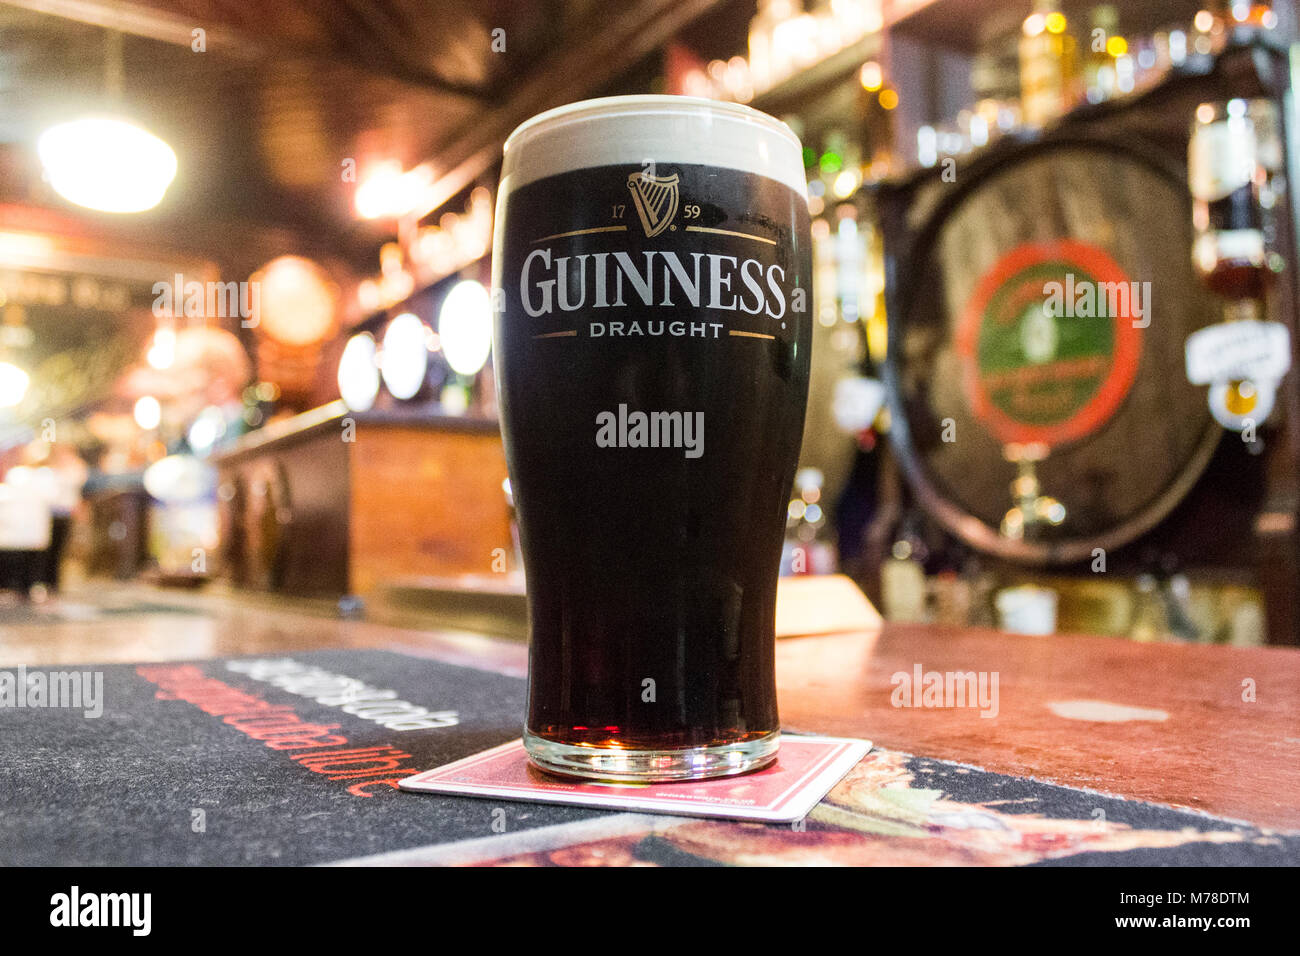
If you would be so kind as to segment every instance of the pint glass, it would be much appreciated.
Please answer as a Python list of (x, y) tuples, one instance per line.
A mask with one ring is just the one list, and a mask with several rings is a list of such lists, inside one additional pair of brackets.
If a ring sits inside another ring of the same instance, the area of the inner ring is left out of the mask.
[(618, 780), (691, 779), (740, 773), (774, 761), (779, 740), (774, 671), (774, 608), (786, 510), (802, 434), (809, 376), (811, 245), (801, 145), (787, 125), (747, 107), (671, 95), (589, 100), (544, 113), (521, 125), (506, 141), (494, 236), (494, 357), (501, 421), (525, 567), (531, 638), (525, 745), (535, 765), (558, 773)]

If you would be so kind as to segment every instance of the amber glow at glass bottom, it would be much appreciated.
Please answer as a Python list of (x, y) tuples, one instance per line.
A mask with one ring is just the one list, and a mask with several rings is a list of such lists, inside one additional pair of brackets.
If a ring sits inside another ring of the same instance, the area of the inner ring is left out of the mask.
[(776, 760), (780, 734), (776, 731), (680, 748), (664, 749), (639, 749), (634, 739), (611, 734), (611, 728), (585, 728), (562, 728), (565, 743), (547, 737), (561, 728), (544, 728), (541, 733), (525, 731), (524, 744), (533, 764), (548, 772), (587, 778), (641, 783), (695, 780), (736, 775), (760, 769)]

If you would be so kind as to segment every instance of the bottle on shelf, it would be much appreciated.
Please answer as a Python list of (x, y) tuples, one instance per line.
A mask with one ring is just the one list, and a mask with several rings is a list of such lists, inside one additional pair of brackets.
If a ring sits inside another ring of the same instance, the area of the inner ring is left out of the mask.
[(1250, 27), (1258, 29), (1273, 29), (1277, 24), (1277, 14), (1272, 10), (1273, 4), (1268, 0), (1217, 0), (1210, 11), (1229, 30), (1239, 27)]
[(834, 574), (838, 563), (835, 548), (831, 540), (833, 534), (822, 502), (824, 476), (818, 468), (802, 467), (795, 476), (795, 495), (788, 505), (786, 539), (783, 551), (781, 573), (786, 575)]
[(1075, 39), (1068, 31), (1068, 20), (1058, 7), (1057, 0), (1036, 0), (1034, 11), (1023, 23), (1019, 46), (1019, 56), (1021, 83), (1021, 104), (1023, 121), (1030, 126), (1042, 126), (1064, 113), (1072, 103), (1077, 71), (1077, 47)]
[(1227, 301), (1228, 318), (1255, 318), (1273, 280), (1273, 271), (1269, 251), (1276, 186), (1272, 179), (1281, 162), (1276, 109), (1270, 101), (1236, 99), (1221, 103), (1202, 103), (1197, 109), (1188, 151), (1189, 183), (1193, 199), (1194, 265), (1207, 288)]
[(1084, 79), (1085, 97), (1089, 103), (1099, 103), (1114, 97), (1118, 90), (1115, 57), (1111, 54), (1115, 47), (1111, 38), (1121, 38), (1118, 32), (1119, 20), (1117, 9), (1112, 4), (1103, 4), (1091, 10), (1091, 26), (1086, 43), (1087, 53), (1084, 62)]
[(883, 611), (886, 618), (892, 621), (923, 622), (930, 618), (925, 563), (929, 556), (929, 549), (920, 532), (918, 516), (910, 510), (905, 510), (895, 529), (889, 555), (883, 562), (880, 569)]

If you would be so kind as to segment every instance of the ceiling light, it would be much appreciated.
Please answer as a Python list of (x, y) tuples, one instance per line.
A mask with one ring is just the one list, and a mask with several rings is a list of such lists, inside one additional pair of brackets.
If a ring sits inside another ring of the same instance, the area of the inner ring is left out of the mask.
[(47, 129), (38, 140), (37, 151), (51, 185), (58, 194), (72, 203), (100, 211), (119, 213), (139, 212), (155, 207), (160, 201), (177, 173), (177, 157), (169, 145), (152, 134), (123, 120), (105, 117), (90, 117), (62, 123)]
[(273, 260), (252, 276), (249, 291), (251, 307), (260, 314), (248, 316), (266, 334), (279, 343), (296, 348), (313, 345), (330, 336), (335, 331), (338, 305), (338, 290), (323, 269), (311, 260), (286, 254)]
[(394, 161), (386, 161), (371, 168), (359, 184), (354, 195), (354, 205), (357, 213), (364, 219), (399, 218), (415, 209), (425, 201), (433, 183), (433, 170), (428, 165), (422, 164), (403, 173), (400, 164)]

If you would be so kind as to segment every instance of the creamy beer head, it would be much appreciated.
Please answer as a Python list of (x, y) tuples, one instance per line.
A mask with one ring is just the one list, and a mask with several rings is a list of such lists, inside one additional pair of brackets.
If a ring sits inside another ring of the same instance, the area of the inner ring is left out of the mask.
[(693, 97), (657, 95), (638, 95), (601, 98), (578, 102), (542, 113), (521, 124), (506, 140), (500, 194), (536, 180), (575, 169), (614, 165), (686, 162), (744, 171), (782, 182), (800, 195), (807, 195), (800, 141), (785, 123), (747, 106)]
[(790, 490), (802, 434), (811, 344), (810, 232), (800, 143), (784, 124), (745, 107), (680, 97), (644, 96), (588, 101), (545, 113), (516, 129), (506, 144), (494, 239), (494, 356), (500, 413), (527, 581), (530, 623), (529, 701), (524, 740), (532, 760), (549, 771), (617, 779), (672, 780), (740, 773), (772, 762), (780, 740), (773, 665), (775, 597)]

